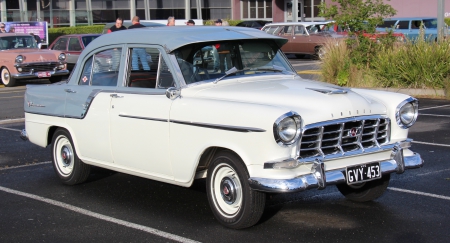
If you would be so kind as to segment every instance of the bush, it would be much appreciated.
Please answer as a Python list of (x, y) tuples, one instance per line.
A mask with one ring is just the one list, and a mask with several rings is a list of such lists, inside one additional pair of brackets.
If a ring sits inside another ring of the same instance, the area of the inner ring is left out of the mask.
[(49, 28), (48, 31), (49, 41), (49, 45), (57, 38), (62, 35), (73, 34), (101, 34), (103, 30), (104, 26), (105, 25), (92, 25), (90, 26), (85, 26), (69, 27), (53, 28)]

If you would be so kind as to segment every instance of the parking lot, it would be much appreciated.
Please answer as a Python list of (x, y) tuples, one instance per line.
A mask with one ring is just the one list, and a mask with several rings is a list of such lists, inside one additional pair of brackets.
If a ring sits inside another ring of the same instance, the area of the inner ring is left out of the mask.
[[(261, 221), (256, 226), (243, 230), (226, 229), (217, 223), (209, 207), (203, 180), (196, 181), (192, 187), (184, 188), (102, 169), (96, 168), (87, 182), (76, 186), (66, 186), (60, 183), (52, 168), (50, 150), (38, 147), (19, 138), (20, 130), (24, 128), (23, 115), (23, 98), (24, 86), (11, 89), (0, 89), (0, 100), (6, 108), (0, 112), (0, 231), (0, 242), (69, 242), (92, 241), (129, 242), (419, 242), (448, 242), (449, 237), (450, 199), (450, 100), (420, 99), (419, 119), (411, 129), (409, 137), (415, 140), (411, 150), (420, 153), (425, 162), (424, 168), (408, 170), (403, 174), (393, 174), (388, 191), (380, 198), (370, 203), (356, 203), (346, 200), (333, 185), (323, 190), (312, 190), (300, 193), (268, 195), (266, 210)], [(302, 60), (292, 60), (294, 67), (307, 67), (299, 71), (301, 76), (314, 74), (311, 67), (317, 62)]]

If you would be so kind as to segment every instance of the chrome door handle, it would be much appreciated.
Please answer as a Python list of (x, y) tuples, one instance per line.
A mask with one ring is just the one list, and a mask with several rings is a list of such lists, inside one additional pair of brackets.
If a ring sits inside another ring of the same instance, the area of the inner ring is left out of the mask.
[(113, 98), (123, 98), (123, 96), (120, 96), (116, 94), (111, 94), (110, 96)]
[(65, 89), (64, 91), (68, 93), (76, 93), (76, 91), (69, 89)]

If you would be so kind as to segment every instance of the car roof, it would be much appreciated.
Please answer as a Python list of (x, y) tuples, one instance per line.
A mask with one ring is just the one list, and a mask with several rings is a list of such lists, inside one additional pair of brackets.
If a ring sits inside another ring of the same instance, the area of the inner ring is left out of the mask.
[(287, 25), (301, 25), (306, 26), (322, 24), (327, 24), (331, 22), (329, 21), (318, 21), (314, 22), (282, 22), (266, 24), (266, 26), (270, 26)]
[(393, 18), (388, 18), (384, 19), (385, 21), (388, 20), (415, 20), (430, 19), (438, 19), (435, 17), (401, 17), (395, 18), (397, 17), (391, 17)]
[(260, 30), (249, 28), (226, 26), (165, 26), (167, 27), (151, 28), (140, 28), (128, 30), (118, 31), (102, 35), (91, 42), (86, 48), (86, 52), (92, 51), (99, 46), (111, 45), (124, 43), (133, 44), (153, 44), (163, 46), (166, 50), (169, 53), (176, 49), (189, 44), (195, 43), (232, 40), (249, 39), (266, 39), (274, 40), (280, 47), (286, 43), (287, 39), (268, 34)]

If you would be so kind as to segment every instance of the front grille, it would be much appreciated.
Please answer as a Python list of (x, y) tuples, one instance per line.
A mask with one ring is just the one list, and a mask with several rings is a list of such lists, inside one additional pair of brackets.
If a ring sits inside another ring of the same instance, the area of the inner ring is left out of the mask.
[(302, 137), (300, 143), (300, 156), (303, 158), (332, 155), (338, 154), (343, 155), (348, 152), (357, 151), (380, 146), (389, 142), (390, 134), (390, 120), (391, 119), (379, 116), (364, 116), (330, 121), (306, 126), (302, 134)]
[(53, 71), (59, 64), (59, 62), (44, 62), (40, 63), (26, 64), (21, 64), (20, 67), (22, 68), (22, 72), (20, 73), (32, 73), (44, 71)]

